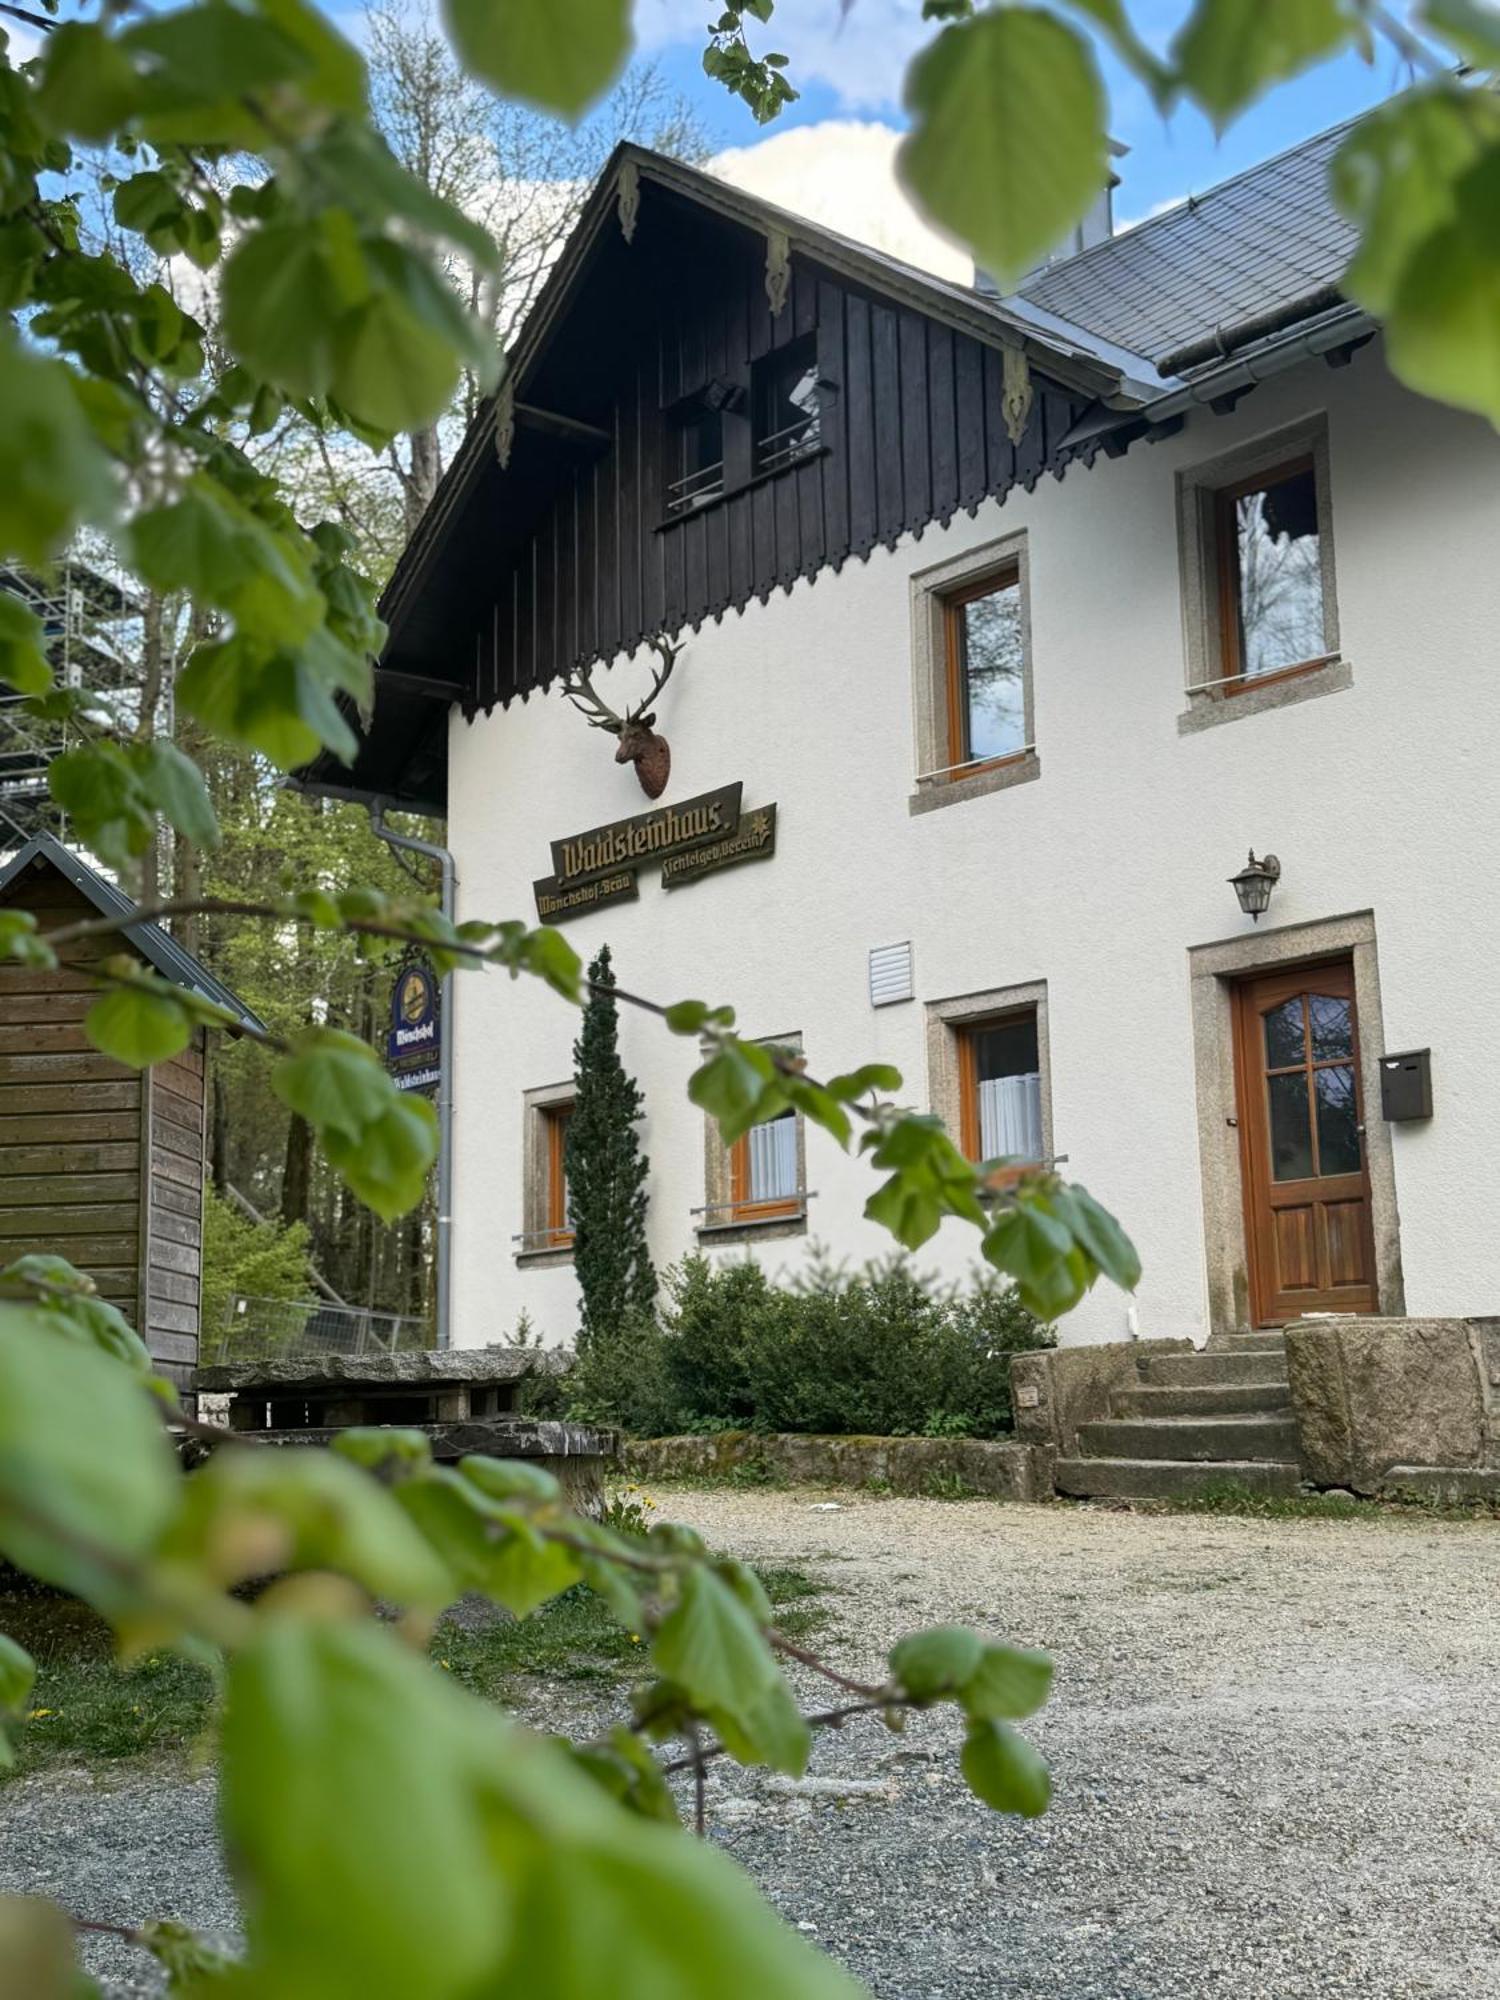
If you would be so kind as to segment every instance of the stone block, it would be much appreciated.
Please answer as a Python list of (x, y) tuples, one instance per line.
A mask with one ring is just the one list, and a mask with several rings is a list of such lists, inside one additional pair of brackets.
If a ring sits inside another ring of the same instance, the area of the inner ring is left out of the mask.
[(1464, 1320), (1351, 1317), (1293, 1322), (1286, 1330), (1287, 1370), (1306, 1477), (1321, 1487), (1344, 1487), (1366, 1496), (1382, 1491), (1394, 1466), (1458, 1468), (1480, 1465), (1486, 1454), (1486, 1402), (1477, 1332)]
[(1011, 1361), (1012, 1404), (1018, 1440), (1046, 1447), (1069, 1458), (1077, 1453), (1079, 1427), (1111, 1416), (1115, 1392), (1138, 1387), (1138, 1362), (1148, 1356), (1192, 1353), (1194, 1343), (1184, 1338), (1079, 1345), (1015, 1354)]
[(739, 1431), (626, 1442), (621, 1453), (625, 1469), (637, 1479), (726, 1477), (750, 1468), (774, 1478), (811, 1486), (888, 1487), (896, 1493), (919, 1495), (961, 1486), (978, 1496), (1027, 1501), (1051, 1499), (1054, 1455), (1048, 1447), (1019, 1440), (938, 1439), (788, 1434), (766, 1435)]

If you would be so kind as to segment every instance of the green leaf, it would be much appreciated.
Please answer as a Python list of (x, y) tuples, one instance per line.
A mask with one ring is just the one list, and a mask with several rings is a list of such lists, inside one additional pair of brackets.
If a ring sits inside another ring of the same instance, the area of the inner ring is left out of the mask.
[(1045, 1813), (1051, 1798), (1051, 1780), (1046, 1764), (1028, 1742), (1000, 1721), (972, 1721), (961, 1754), (961, 1772), (972, 1793), (994, 1809), (1031, 1818)]
[(1268, 88), (1337, 53), (1362, 33), (1354, 0), (1199, 0), (1172, 47), (1185, 89), (1221, 128)]
[(981, 1641), (970, 1629), (951, 1626), (938, 1626), (914, 1633), (899, 1641), (889, 1654), (891, 1674), (908, 1694), (919, 1700), (934, 1699), (961, 1689), (979, 1667), (983, 1650)]
[(774, 1097), (776, 1109), (780, 1107), (782, 1096), (771, 1057), (754, 1044), (731, 1040), (724, 1042), (691, 1077), (688, 1094), (692, 1102), (717, 1119), (725, 1144), (732, 1144), (766, 1115), (768, 1098)]
[(329, 1570), (348, 1577), (378, 1598), (433, 1611), (444, 1607), (457, 1595), (448, 1569), (408, 1519), (393, 1492), (348, 1459), (323, 1450), (279, 1450), (224, 1447), (188, 1482), (183, 1508), (163, 1546), (163, 1554), (207, 1573), (222, 1587), (233, 1587), (247, 1578), (282, 1571)]
[(1174, 80), (1172, 72), (1141, 39), (1134, 27), (1124, 0), (1065, 0), (1065, 4), (1099, 29), (1122, 62), (1147, 88), (1157, 109), (1165, 111), (1171, 103)]
[(1420, 27), (1441, 37), (1469, 64), (1480, 69), (1500, 68), (1500, 16), (1491, 0), (1423, 0), (1417, 11), (1417, 22)]
[(331, 1450), (371, 1472), (392, 1466), (399, 1471), (427, 1467), (432, 1461), (431, 1439), (421, 1430), (391, 1426), (350, 1426), (339, 1431), (329, 1444)]
[(564, 1546), (540, 1536), (518, 1508), (508, 1511), (450, 1469), (440, 1466), (424, 1477), (403, 1482), (397, 1490), (397, 1500), (464, 1589), (478, 1591), (495, 1600), (516, 1617), (523, 1617), (580, 1581), (583, 1572), (576, 1554)]
[(1079, 33), (1037, 8), (1015, 6), (988, 11), (945, 28), (908, 71), (906, 101), (913, 125), (897, 160), (902, 180), (930, 221), (968, 246), (1002, 285), (1012, 282), (1059, 243), (1099, 195), (1108, 177), (1105, 100), (1091, 48)]
[(304, 539), (271, 529), (209, 474), (196, 474), (174, 503), (138, 515), (131, 526), (130, 544), (135, 566), (162, 593), (181, 591), (231, 612), (239, 627), (276, 646), (293, 646), (308, 638), (324, 613)]
[(42, 75), (35, 102), (39, 114), (54, 131), (97, 143), (110, 139), (135, 111), (142, 97), (142, 84), (121, 44), (96, 23), (61, 22), (45, 39)]
[(63, 1909), (43, 1897), (0, 1896), (0, 1962), (8, 1991), (27, 2000), (79, 2000), (87, 1993), (75, 1953), (73, 1926)]
[(1138, 1253), (1114, 1216), (1093, 1199), (1080, 1184), (1058, 1186), (1049, 1197), (1056, 1216), (1071, 1232), (1073, 1239), (1093, 1260), (1104, 1274), (1123, 1289), (1132, 1291), (1140, 1281), (1141, 1269)]
[(992, 1644), (984, 1647), (978, 1665), (967, 1678), (960, 1692), (961, 1704), (970, 1718), (990, 1720), (1022, 1720), (1037, 1711), (1049, 1698), (1053, 1673), (1052, 1660), (1042, 1651)]
[(805, 1766), (810, 1738), (754, 1618), (729, 1586), (709, 1569), (694, 1566), (682, 1576), (680, 1601), (660, 1624), (652, 1644), (652, 1658), (659, 1671), (684, 1691), (695, 1707), (710, 1718), (735, 1755), (799, 1775)]
[(419, 1205), (425, 1194), (428, 1173), (436, 1160), (440, 1141), (435, 1108), (423, 1097), (398, 1091), (387, 1077), (389, 1095), (383, 1111), (354, 1139), (342, 1130), (329, 1130), (322, 1135), (326, 1156), (355, 1195), (385, 1221), (390, 1223)]
[(214, 732), (261, 753), (281, 769), (292, 769), (310, 760), (323, 745), (345, 759), (352, 759), (358, 742), (335, 697), (342, 692), (357, 701), (367, 698), (371, 674), (368, 655), (353, 650), (325, 628), (295, 651), (269, 648), (253, 637), (238, 633), (225, 642), (197, 648), (176, 684), (180, 707)]
[(1403, 94), (1360, 119), (1336, 152), (1329, 173), (1336, 206), (1359, 228), (1360, 241), (1343, 277), (1345, 292), (1372, 312), (1383, 316), (1393, 309), (1405, 274), (1418, 249), (1456, 217), (1458, 187), (1463, 175), (1489, 151), (1500, 147), (1500, 110), (1487, 95), (1442, 85)]
[(43, 359), (23, 349), (13, 336), (0, 327), (0, 462), (6, 469), (0, 485), (0, 553), (37, 566), (61, 551), (81, 523), (107, 521), (114, 510), (115, 489), (109, 462), (96, 441), (73, 388), (71, 372), (62, 362)]
[(141, 783), (154, 806), (182, 836), (199, 847), (210, 848), (219, 845), (219, 827), (203, 776), (196, 763), (170, 742), (159, 739), (136, 747), (134, 759)]
[(384, 1110), (393, 1086), (369, 1045), (339, 1030), (313, 1029), (302, 1035), (292, 1054), (282, 1059), (272, 1074), (272, 1088), (281, 1101), (321, 1133), (336, 1132), (357, 1141)]
[(192, 1019), (174, 999), (148, 985), (132, 983), (109, 990), (92, 1004), (85, 1019), (85, 1032), (101, 1052), (136, 1069), (143, 1069), (167, 1060), (187, 1046), (193, 1034)]
[(221, 283), (224, 336), (238, 357), (252, 370), (292, 396), (312, 397), (328, 395), (335, 376), (335, 345), (341, 320), (369, 295), (371, 281), (353, 220), (345, 210), (329, 208), (316, 217), (270, 221), (246, 235), (226, 263)]
[(499, 269), (499, 252), (493, 237), (454, 205), (433, 192), (428, 185), (400, 163), (378, 131), (346, 121), (333, 128), (314, 154), (319, 179), (331, 185), (345, 205), (382, 223), (391, 216), (398, 217), (427, 236), (456, 248), (478, 269), (493, 272)]
[(632, 47), (630, 0), (504, 0), (444, 0), (443, 15), (452, 43), (464, 67), (508, 97), (515, 97), (574, 121), (616, 80)]
[(52, 685), (53, 674), (45, 652), (45, 635), (40, 620), (15, 597), (6, 592), (0, 595), (0, 681), (19, 694), (34, 695), (42, 693)]
[(555, 1476), (541, 1467), (521, 1460), (501, 1460), (481, 1455), (470, 1455), (459, 1460), (458, 1471), (484, 1494), (495, 1499), (525, 1498), (541, 1503), (560, 1502), (563, 1489)]
[(116, 1566), (143, 1560), (172, 1512), (181, 1488), (175, 1458), (148, 1394), (136, 1374), (94, 1347), (69, 1336), (61, 1316), (37, 1307), (0, 1305), (0, 1551), (21, 1568), (106, 1608), (120, 1600), (123, 1591)]
[(1014, 1206), (1002, 1209), (992, 1222), (983, 1242), (983, 1256), (996, 1268), (1015, 1278), (1018, 1295), (1026, 1309), (1045, 1321), (1055, 1319), (1078, 1303), (1089, 1287), (1093, 1275), (1087, 1260), (1075, 1247), (1067, 1228), (1035, 1201), (1019, 1201)]
[(9, 1734), (24, 1718), (26, 1705), (36, 1676), (36, 1665), (30, 1655), (7, 1635), (0, 1634), (0, 1769), (9, 1768), (14, 1760)]
[(733, 1027), (735, 1011), (727, 1006), (713, 1007), (702, 1001), (686, 1000), (668, 1006), (663, 1017), (670, 1033), (683, 1036), (697, 1035), (710, 1026)]
[(370, 286), (365, 299), (348, 313), (335, 331), (331, 391), (342, 409), (363, 424), (389, 435), (418, 428), (446, 411), (466, 358), (482, 373), (494, 349), (476, 322), (466, 313), (448, 285), (427, 262), (393, 242), (374, 242), (363, 246)]
[[(230, 1667), (223, 1731), (222, 1817), (243, 1905), (257, 1992), (307, 2000), (320, 1996), (400, 1995), (402, 2000), (459, 2000), (492, 1974), (515, 1916), (515, 1861), (488, 1840), (479, 1760), (467, 1709), (443, 1678), (374, 1624), (307, 1624), (285, 1617), (268, 1619)], [(264, 1455), (313, 1458), (313, 1452)]]

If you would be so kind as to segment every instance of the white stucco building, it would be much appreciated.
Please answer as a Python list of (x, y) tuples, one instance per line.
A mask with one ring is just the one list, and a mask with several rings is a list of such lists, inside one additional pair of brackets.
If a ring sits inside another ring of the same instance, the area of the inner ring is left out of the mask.
[[(659, 1000), (732, 1001), (745, 1034), (800, 1044), (815, 1074), (881, 1059), (975, 1151), (1057, 1159), (1126, 1223), (1145, 1265), (1133, 1300), (1102, 1284), (1060, 1330), (1066, 1340), (1190, 1334), (1321, 1310), (1478, 1315), (1500, 1297), (1496, 1191), (1500, 696), (1500, 449), (1487, 426), (1407, 394), (1386, 371), (1379, 331), (1335, 292), (1348, 242), (1323, 193), (1327, 139), (1049, 269), (1005, 302), (922, 277), (667, 162), (620, 153), (515, 353), (508, 388), (471, 437), (387, 595), (392, 638), (356, 773), (315, 772), (325, 787), (446, 810), (462, 918), (532, 915), (557, 842), (739, 786), (746, 858), (667, 888), (658, 858), (580, 867), (566, 935), (586, 959), (607, 939), (621, 984)], [(540, 987), (492, 973), (455, 982), (453, 1339), (501, 1339), (524, 1307), (548, 1337), (570, 1337), (576, 1300), (559, 1167), (576, 1017)], [(890, 1248), (862, 1215), (871, 1169), (790, 1124), (729, 1160), (685, 1092), (696, 1048), (623, 1009), (622, 1054), (645, 1092), (653, 1251), (662, 1265), (694, 1248), (794, 1268), (813, 1241), (854, 1262)], [(658, 627), (683, 641), (654, 725), (671, 743), (671, 780), (657, 805), (559, 692), (560, 674), (591, 663), (600, 697), (623, 714), (649, 687)], [(1253, 922), (1230, 882), (1250, 853), (1280, 861), (1265, 913)], [(956, 1280), (972, 1266), (974, 1233), (948, 1224), (918, 1261)]]

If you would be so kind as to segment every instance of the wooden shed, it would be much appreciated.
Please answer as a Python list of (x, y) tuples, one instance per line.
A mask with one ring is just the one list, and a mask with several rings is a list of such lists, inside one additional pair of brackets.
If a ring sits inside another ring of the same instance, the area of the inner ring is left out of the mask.
[[(131, 951), (166, 978), (257, 1024), (256, 1017), (156, 924), (141, 923), (62, 948), (60, 969), (48, 973), (0, 962), (0, 1264), (33, 1250), (64, 1256), (93, 1278), (101, 1295), (117, 1304), (142, 1334), (165, 1376), (191, 1389), (198, 1350), (206, 1116), (206, 1031), (171, 1061), (139, 1073), (97, 1052), (85, 1036), (83, 1018), (100, 989), (89, 973), (104, 958)], [(0, 907), (33, 911), (43, 932), (94, 917), (127, 915), (133, 906), (120, 890), (49, 834), (40, 833), (0, 867)]]

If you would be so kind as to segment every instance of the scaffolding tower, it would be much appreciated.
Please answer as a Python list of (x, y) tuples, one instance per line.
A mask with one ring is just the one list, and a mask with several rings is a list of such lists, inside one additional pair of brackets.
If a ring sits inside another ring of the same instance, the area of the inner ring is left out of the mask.
[[(0, 563), (0, 591), (18, 600), (41, 621), (57, 687), (117, 697), (126, 712), (139, 707), (142, 684), (139, 604), (96, 566), (71, 555), (42, 571)], [(50, 796), (47, 770), (54, 759), (92, 734), (86, 714), (50, 718), (32, 714), (24, 698), (0, 682), (0, 857), (43, 829), (66, 841), (65, 816)]]

